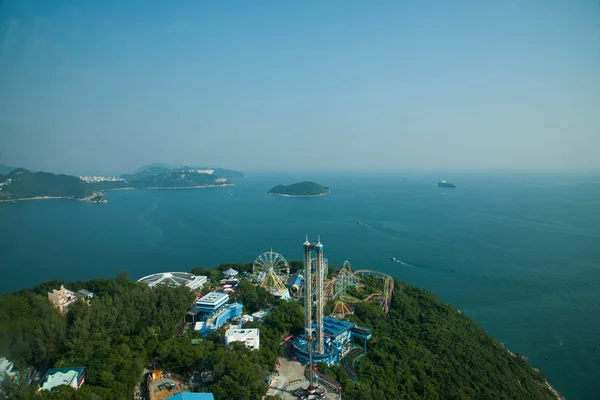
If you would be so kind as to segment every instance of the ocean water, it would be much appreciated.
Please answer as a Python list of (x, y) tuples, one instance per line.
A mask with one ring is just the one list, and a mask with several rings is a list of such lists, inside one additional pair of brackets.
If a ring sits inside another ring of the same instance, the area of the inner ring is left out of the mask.
[[(210, 267), (229, 262), (251, 262), (261, 253), (272, 248), (290, 260), (301, 260), (305, 233), (314, 241), (319, 233), (330, 265), (338, 265), (349, 259), (354, 269), (377, 269), (429, 290), (475, 319), (510, 350), (528, 355), (531, 364), (543, 371), (554, 386), (569, 399), (600, 399), (600, 374), (600, 175), (532, 175), (468, 174), (452, 176), (459, 188), (446, 190), (436, 186), (439, 175), (411, 174), (408, 179), (392, 174), (368, 175), (306, 174), (302, 176), (255, 175), (238, 181), (236, 187), (198, 190), (110, 191), (107, 204), (89, 204), (66, 200), (27, 201), (0, 204), (0, 293), (6, 293), (50, 279), (78, 280), (114, 276), (125, 269), (133, 279), (159, 271), (187, 271), (196, 266)], [(284, 198), (263, 194), (275, 184), (292, 182), (309, 178), (332, 188), (333, 195), (320, 198)], [(403, 261), (402, 265), (389, 260), (391, 255)]]

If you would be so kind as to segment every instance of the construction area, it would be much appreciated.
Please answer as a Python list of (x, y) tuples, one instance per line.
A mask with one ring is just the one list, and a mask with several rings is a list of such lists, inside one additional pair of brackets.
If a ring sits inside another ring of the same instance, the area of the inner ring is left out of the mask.
[(189, 387), (183, 383), (183, 378), (177, 376), (169, 373), (163, 373), (157, 370), (154, 370), (148, 374), (147, 383), (147, 400), (162, 400), (167, 399), (181, 392), (189, 391)]

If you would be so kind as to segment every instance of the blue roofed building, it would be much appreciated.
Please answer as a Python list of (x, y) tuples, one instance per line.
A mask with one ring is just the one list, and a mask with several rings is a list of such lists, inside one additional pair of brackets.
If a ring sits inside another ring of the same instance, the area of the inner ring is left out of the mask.
[(209, 318), (213, 315), (217, 313), (229, 300), (229, 295), (226, 293), (216, 292), (212, 292), (195, 301), (195, 303), (201, 315), (201, 319), (205, 320)]
[(182, 392), (168, 398), (165, 400), (214, 400), (214, 397), (212, 393), (198, 393), (186, 392)]
[(243, 305), (237, 302), (235, 303), (226, 304), (219, 308), (216, 313), (210, 313), (207, 318), (195, 323), (195, 330), (200, 332), (204, 337), (217, 330), (225, 323), (236, 317), (241, 316), (243, 311)]
[[(371, 328), (360, 327), (350, 322), (341, 320), (326, 316), (323, 318), (324, 346), (324, 350), (323, 354), (318, 354), (315, 346), (313, 349), (313, 363), (323, 362), (327, 364), (337, 364), (343, 356), (353, 348), (355, 338), (362, 338), (364, 345), (364, 351), (366, 354), (366, 341), (371, 338)], [(306, 336), (302, 334), (294, 337), (293, 344), (294, 354), (301, 363), (307, 363), (309, 359)], [(312, 323), (313, 333), (316, 329), (316, 322)]]

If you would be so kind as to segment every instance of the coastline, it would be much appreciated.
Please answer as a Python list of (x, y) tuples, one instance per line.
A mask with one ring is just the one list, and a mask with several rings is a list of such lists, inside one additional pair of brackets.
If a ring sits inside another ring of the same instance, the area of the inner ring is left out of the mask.
[[(139, 188), (139, 190), (171, 190), (192, 189), (214, 188), (223, 187), (232, 187), (236, 185), (234, 184), (225, 184), (221, 185), (203, 185), (197, 186), (175, 187), (151, 187)], [(135, 188), (130, 188), (133, 189), (137, 189)]]
[(130, 187), (127, 187), (123, 188), (118, 188), (108, 189), (104, 189), (103, 192), (115, 191), (126, 190), (133, 190), (136, 188)]
[(76, 201), (89, 202), (93, 198), (97, 197), (102, 195), (102, 192), (93, 192), (93, 193), (83, 198), (77, 198), (70, 196), (39, 196), (26, 198), (22, 198), (10, 199), (0, 200), (0, 203), (5, 202), (27, 201), (36, 200), (42, 200), (61, 199), (78, 200)]
[(276, 193), (266, 192), (266, 194), (271, 195), (284, 197), (301, 198), (306, 198), (321, 197), (326, 196), (331, 194), (331, 191), (328, 191), (328, 192), (316, 195), (292, 195)]
[[(214, 188), (223, 187), (231, 187), (236, 185), (234, 184), (225, 184), (221, 185), (205, 185), (197, 186), (175, 187), (154, 187), (140, 188), (140, 189), (131, 187), (125, 188), (108, 189), (100, 192), (95, 192), (83, 198), (77, 198), (69, 196), (39, 196), (26, 198), (6, 199), (0, 200), (0, 203), (9, 202), (23, 201), (40, 200), (61, 199), (78, 200), (76, 201), (90, 202), (91, 199), (98, 196), (102, 196), (104, 192), (112, 191), (125, 190), (169, 190), (192, 189)], [(91, 203), (104, 203), (108, 202), (104, 199), (101, 201)]]
[[(544, 377), (544, 381), (543, 385), (547, 387), (550, 392), (555, 396), (556, 400), (564, 400), (565, 398), (548, 382), (547, 378)], [(521, 358), (527, 362), (525, 357), (522, 355), (516, 354), (511, 351), (505, 347), (503, 343), (497, 342), (500, 346), (506, 350), (509, 354), (515, 358)], [(540, 374), (541, 373), (539, 369), (529, 365), (531, 369), (533, 369), (536, 373)]]

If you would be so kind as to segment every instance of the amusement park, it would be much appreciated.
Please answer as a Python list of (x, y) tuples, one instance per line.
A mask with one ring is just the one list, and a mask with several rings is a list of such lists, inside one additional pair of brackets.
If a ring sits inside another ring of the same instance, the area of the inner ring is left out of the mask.
[(341, 390), (340, 385), (319, 373), (316, 367), (317, 363), (339, 364), (345, 359), (350, 359), (349, 366), (367, 353), (367, 342), (371, 337), (371, 328), (359, 326), (345, 319), (349, 315), (353, 313), (356, 305), (362, 302), (371, 302), (377, 304), (384, 312), (388, 312), (394, 289), (394, 279), (388, 275), (377, 271), (365, 269), (353, 270), (349, 261), (345, 261), (340, 268), (330, 268), (319, 237), (316, 242), (310, 242), (307, 237), (303, 245), (303, 269), (291, 274), (289, 264), (282, 255), (271, 250), (258, 256), (253, 265), (252, 275), (257, 284), (265, 288), (279, 298), (304, 304), (304, 332), (288, 340), (290, 359), (286, 360), (289, 368), (293, 369), (293, 363), (300, 363), (304, 369), (303, 376), (293, 379), (282, 379), (270, 388), (269, 393), (287, 398), (316, 399), (323, 398), (339, 398)]
[(357, 325), (351, 316), (359, 303), (373, 303), (387, 313), (394, 293), (394, 280), (389, 275), (369, 269), (353, 269), (349, 261), (345, 261), (341, 267), (330, 266), (319, 236), (316, 242), (310, 242), (307, 237), (303, 245), (303, 262), (290, 262), (281, 254), (272, 249), (259, 255), (252, 264), (244, 264), (245, 271), (241, 272), (231, 267), (220, 270), (221, 276), (211, 284), (206, 276), (177, 272), (158, 273), (144, 277), (138, 280), (152, 287), (159, 286), (185, 286), (196, 289), (211, 287), (212, 292), (199, 291), (195, 301), (186, 314), (182, 330), (189, 327), (205, 338), (223, 328), (227, 329), (223, 337), (226, 344), (236, 341), (244, 344), (250, 349), (260, 349), (260, 322), (269, 312), (269, 308), (250, 314), (244, 314), (245, 307), (236, 295), (242, 280), (246, 280), (255, 286), (263, 288), (277, 299), (298, 303), (304, 307), (304, 326), (302, 332), (284, 338), (281, 345), (285, 348), (284, 355), (279, 357), (275, 374), (267, 381), (268, 389), (267, 394), (286, 399), (341, 399), (341, 385), (318, 370), (317, 365), (341, 365), (345, 368), (353, 369), (355, 363), (367, 353), (367, 343), (371, 338), (371, 327)]

